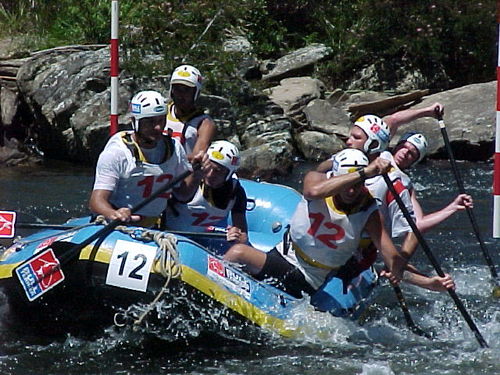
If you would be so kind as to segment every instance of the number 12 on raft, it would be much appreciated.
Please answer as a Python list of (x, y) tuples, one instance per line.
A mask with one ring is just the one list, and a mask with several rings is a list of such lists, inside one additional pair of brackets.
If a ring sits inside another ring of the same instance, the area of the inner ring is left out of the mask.
[(117, 240), (109, 264), (106, 280), (106, 284), (118, 287), (145, 292), (147, 288), (150, 272), (156, 253), (156, 248), (151, 246), (133, 243), (122, 240)]
[(65, 277), (60, 267), (60, 264), (51, 247), (42, 252), (25, 264), (15, 269), (15, 271), (22, 285), (27, 297), (30, 302), (36, 299), (58, 284), (63, 281)]

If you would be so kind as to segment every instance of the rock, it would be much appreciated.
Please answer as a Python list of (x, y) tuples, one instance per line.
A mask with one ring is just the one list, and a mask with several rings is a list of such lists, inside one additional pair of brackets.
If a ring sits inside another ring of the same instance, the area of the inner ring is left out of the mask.
[(307, 121), (311, 129), (319, 131), (328, 134), (336, 134), (347, 137), (350, 129), (351, 123), (348, 112), (343, 108), (332, 105), (331, 100), (315, 99), (308, 103), (308, 104), (303, 111), (305, 113)]
[(282, 108), (285, 114), (290, 114), (290, 112), (299, 110), (307, 105), (311, 100), (323, 97), (325, 86), (320, 80), (309, 77), (295, 77), (281, 80), (279, 85), (268, 89), (264, 91), (268, 95), (271, 100)]
[[(331, 48), (321, 44), (312, 44), (308, 46), (297, 50), (280, 58), (274, 62), (274, 67), (266, 74), (261, 78), (264, 80), (277, 80), (292, 76), (300, 75), (302, 72), (306, 71), (310, 72), (314, 64), (331, 55), (333, 51)], [(267, 68), (269, 70), (269, 64)]]
[[(108, 138), (109, 126), (109, 49), (95, 46), (68, 46), (31, 54), (29, 58), (0, 62), (0, 68), (12, 75), (17, 68), (16, 76), (0, 81), (1, 131), (7, 134), (6, 129), (21, 142), (28, 136), (36, 139), (37, 144), (47, 157), (89, 164), (94, 163)], [(278, 85), (261, 92), (240, 77), (240, 108), (223, 97), (201, 94), (200, 103), (208, 107), (218, 129), (217, 139), (229, 139), (240, 146), (242, 153), (242, 175), (264, 178), (287, 174), (297, 158), (303, 155), (307, 160), (315, 161), (328, 157), (342, 147), (350, 129), (349, 108), (363, 108), (384, 99), (383, 103), (393, 103), (383, 111), (390, 113), (399, 107), (389, 95), (378, 92), (361, 92), (349, 95), (341, 90), (336, 90), (326, 97), (325, 85), (316, 78), (302, 76), (282, 79)], [(456, 159), (486, 160), (492, 156), (496, 120), (494, 106), (496, 91), (496, 81), (487, 83), (475, 84), (424, 97), (419, 106), (426, 106), (438, 101), (445, 105), (445, 120)], [(119, 96), (119, 129), (129, 128), (128, 101), (136, 91), (154, 89), (167, 96), (169, 88), (169, 76), (149, 78), (128, 77), (122, 71)], [(401, 128), (399, 135), (409, 129), (422, 130), (430, 142), (429, 153), (433, 158), (447, 157), (436, 119), (420, 119)], [(25, 152), (23, 148), (10, 144), (9, 149), (2, 148), (3, 164), (23, 158), (18, 154)], [(268, 61), (267, 67), (276, 74), (279, 65)], [(297, 51), (296, 56), (301, 56), (304, 51)]]
[(15, 92), (5, 87), (0, 87), (0, 123), (6, 126), (11, 126), (14, 118), (17, 112), (19, 101), (18, 94)]
[(335, 134), (327, 134), (316, 131), (305, 131), (298, 134), (296, 139), (298, 148), (302, 153), (307, 161), (321, 161), (326, 159), (344, 148), (345, 146), (344, 142), (339, 139)]
[[(496, 81), (481, 83), (469, 85), (428, 96), (415, 108), (428, 106), (438, 101), (445, 106), (444, 120), (449, 138), (456, 159), (474, 161), (487, 160), (493, 156), (496, 118), (496, 113), (492, 104), (496, 99)], [(401, 127), (399, 134), (403, 134), (405, 131), (414, 130), (423, 132), (429, 143), (429, 155), (434, 158), (448, 158), (439, 126), (435, 118), (423, 118)], [(395, 144), (398, 138), (397, 136), (391, 144)]]
[(249, 148), (241, 152), (241, 165), (238, 171), (239, 176), (247, 178), (258, 178), (266, 180), (270, 180), (278, 176), (285, 176), (289, 174), (293, 166), (293, 149), (289, 143), (283, 140), (277, 139), (268, 143)]

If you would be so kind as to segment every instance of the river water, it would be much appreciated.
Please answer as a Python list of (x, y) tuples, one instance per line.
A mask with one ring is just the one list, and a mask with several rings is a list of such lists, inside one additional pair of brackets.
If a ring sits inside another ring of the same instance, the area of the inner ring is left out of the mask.
[[(402, 288), (414, 321), (433, 338), (414, 335), (407, 327), (391, 288), (384, 281), (374, 302), (360, 322), (349, 322), (306, 309), (296, 314), (308, 314), (308, 330), (298, 339), (282, 339), (253, 326), (225, 327), (219, 331), (190, 328), (186, 323), (187, 334), (177, 341), (159, 330), (138, 332), (110, 327), (100, 334), (89, 337), (59, 336), (44, 336), (5, 324), (7, 306), (4, 296), (0, 294), (0, 374), (248, 374), (252, 375), (339, 374), (387, 375), (394, 374), (500, 374), (500, 300), (491, 296), (490, 272), (473, 235), (467, 214), (459, 213), (424, 236), (445, 271), (452, 274), (457, 284), (457, 294), (491, 348), (482, 349), (448, 294), (427, 291), (403, 284)], [(36, 169), (3, 169), (0, 173), (0, 209), (17, 210), (25, 222), (41, 218), (47, 223), (62, 223), (66, 218), (87, 215), (87, 201), (93, 180), (93, 169), (52, 163)], [(476, 199), (474, 209), (482, 235), (495, 264), (499, 263), (499, 241), (491, 238), (492, 198), (491, 194), (492, 166), (484, 164), (459, 163), (467, 191)], [(456, 195), (457, 188), (449, 164), (445, 162), (431, 162), (417, 167), (411, 173), (424, 210), (428, 212), (444, 206)], [(421, 249), (411, 261), (424, 271), (433, 274), (432, 267)], [(290, 178), (278, 181), (298, 188), (306, 166), (301, 165)]]

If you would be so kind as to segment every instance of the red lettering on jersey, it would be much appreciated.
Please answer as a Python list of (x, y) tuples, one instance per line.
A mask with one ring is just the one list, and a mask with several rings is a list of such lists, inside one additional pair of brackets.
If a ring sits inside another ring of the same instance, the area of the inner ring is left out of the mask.
[(192, 217), (198, 218), (191, 223), (192, 226), (199, 226), (203, 227), (216, 226), (217, 223), (225, 217), (219, 216), (209, 216), (209, 214), (205, 212), (201, 213), (192, 213)]
[[(170, 174), (165, 174), (158, 176), (147, 176), (136, 184), (139, 186), (144, 186), (142, 197), (147, 198), (152, 195), (154, 187), (159, 188), (164, 184), (171, 180), (173, 176)], [(171, 196), (170, 192), (164, 192), (157, 197), (169, 199)]]
[[(334, 249), (338, 248), (335, 242), (340, 240), (345, 237), (345, 230), (340, 226), (330, 221), (323, 222), (325, 218), (324, 214), (320, 213), (313, 213), (309, 212), (309, 217), (311, 220), (311, 224), (309, 229), (307, 233), (316, 238), (330, 248)], [(320, 234), (316, 236), (317, 232), (322, 226), (326, 228), (329, 233)], [(335, 233), (330, 233), (331, 229), (335, 230)]]

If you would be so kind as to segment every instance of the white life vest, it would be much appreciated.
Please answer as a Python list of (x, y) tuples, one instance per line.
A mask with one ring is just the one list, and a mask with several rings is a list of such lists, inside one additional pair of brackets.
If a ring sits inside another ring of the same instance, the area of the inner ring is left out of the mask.
[[(186, 204), (179, 203), (175, 204), (175, 212), (170, 206), (167, 210), (167, 229), (176, 230), (200, 232), (204, 232), (209, 226), (226, 227), (229, 214), (233, 208), (236, 200), (235, 194), (230, 200), (224, 209), (218, 208), (212, 203), (204, 197), (204, 193), (205, 185), (201, 184), (192, 200)], [(232, 179), (233, 191), (237, 183), (237, 179)]]
[(209, 118), (207, 114), (202, 113), (201, 111), (197, 111), (192, 114), (185, 119), (180, 119), (176, 117), (174, 103), (170, 102), (167, 107), (167, 118), (165, 127), (163, 133), (179, 140), (188, 155), (192, 153), (198, 137), (198, 128), (204, 119)]
[[(407, 233), (412, 231), (410, 226), (404, 216), (391, 192), (389, 190), (382, 176), (377, 176), (365, 181), (365, 185), (376, 200), (384, 220), (384, 225), (388, 233), (394, 238), (399, 237)], [(392, 167), (388, 175), (395, 189), (398, 193), (409, 212), (412, 217), (415, 218), (413, 207), (411, 200), (411, 194), (412, 186), (410, 178), (401, 170), (397, 166), (391, 153), (386, 151), (379, 156), (385, 159), (391, 161)]]
[[(129, 141), (126, 141), (128, 135), (133, 134), (130, 132), (120, 132), (111, 139), (110, 142), (118, 142), (122, 145), (115, 145), (126, 150), (127, 164), (124, 172), (120, 176), (116, 187), (113, 191), (110, 198), (110, 202), (115, 208), (126, 207), (132, 208), (155, 192), (164, 185), (179, 175), (190, 169), (184, 150), (177, 141), (165, 139), (167, 146), (165, 160), (159, 164), (148, 163), (140, 151), (140, 148), (132, 141), (135, 145), (136, 149), (140, 156), (134, 154), (130, 149), (130, 137), (128, 137)], [(171, 189), (170, 189), (141, 209), (136, 214), (147, 217), (157, 217), (166, 209), (167, 202), (171, 195)], [(125, 144), (129, 142), (129, 147)]]
[(363, 202), (349, 213), (344, 212), (336, 206), (332, 197), (321, 200), (308, 201), (303, 198), (297, 208), (290, 224), (290, 237), (293, 243), (292, 250), (285, 257), (301, 269), (309, 283), (315, 288), (319, 288), (322, 284), (330, 271), (339, 269), (354, 253), (358, 247), (363, 229), (370, 215), (377, 210), (377, 206), (370, 194), (366, 192)]

